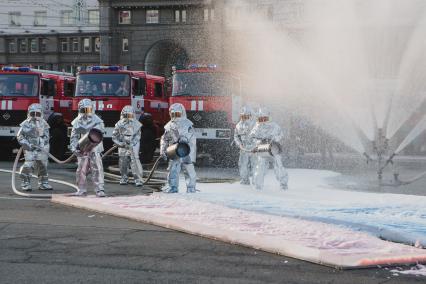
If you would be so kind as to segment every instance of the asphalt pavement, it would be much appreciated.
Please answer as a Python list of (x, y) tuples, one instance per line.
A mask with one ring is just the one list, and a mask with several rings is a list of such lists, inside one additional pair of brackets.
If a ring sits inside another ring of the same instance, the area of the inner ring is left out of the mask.
[[(0, 173), (0, 283), (426, 283), (426, 277), (407, 276), (390, 272), (390, 268), (381, 268), (350, 270), (339, 270), (269, 253), (199, 237), (129, 220), (68, 207), (52, 203), (48, 200), (23, 198), (13, 194), (10, 185), (11, 174)], [(150, 190), (141, 190), (133, 187), (108, 184), (105, 189), (110, 195), (133, 194), (149, 194)], [(75, 167), (71, 166), (51, 166), (51, 178), (73, 181)], [(63, 186), (56, 186), (53, 193), (64, 193), (73, 191)], [(12, 162), (0, 162), (0, 169), (11, 169)], [(204, 169), (203, 172), (208, 176), (217, 171)]]

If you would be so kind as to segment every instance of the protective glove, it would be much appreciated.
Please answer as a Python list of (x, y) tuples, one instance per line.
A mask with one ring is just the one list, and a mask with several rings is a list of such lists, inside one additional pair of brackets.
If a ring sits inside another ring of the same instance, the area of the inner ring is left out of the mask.
[(73, 154), (77, 157), (82, 157), (82, 154), (80, 150), (79, 149), (75, 149), (73, 152)]
[(82, 154), (79, 148), (78, 149), (78, 145), (76, 148), (72, 149), (70, 149), (75, 156), (77, 157), (81, 157), (82, 155)]
[(28, 143), (25, 142), (21, 143), (22, 148), (25, 150), (30, 151), (31, 149), (31, 145)]
[(163, 153), (160, 153), (160, 158), (164, 160), (165, 161), (169, 160), (168, 159), (167, 155), (164, 151)]
[(123, 142), (119, 142), (121, 143), (116, 143), (116, 144), (119, 148), (123, 148), (127, 145)]
[(41, 150), (41, 148), (40, 147), (35, 145), (31, 145), (30, 147), (31, 151)]
[(182, 136), (180, 137), (179, 138), (178, 142), (181, 143), (189, 143), (188, 139), (186, 137)]

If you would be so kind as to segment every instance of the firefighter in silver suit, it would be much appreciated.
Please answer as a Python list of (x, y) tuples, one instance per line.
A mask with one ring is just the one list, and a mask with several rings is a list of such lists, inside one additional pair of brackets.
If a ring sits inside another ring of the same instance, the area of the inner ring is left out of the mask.
[[(254, 140), (255, 146), (273, 142), (280, 144), (284, 136), (281, 127), (276, 123), (271, 120), (269, 111), (265, 108), (260, 108), (257, 115), (257, 121), (250, 134), (250, 138)], [(264, 178), (268, 170), (270, 161), (273, 160), (275, 175), (280, 184), (280, 188), (284, 190), (288, 189), (288, 174), (282, 163), (281, 156), (278, 154), (271, 156), (268, 154), (255, 152), (256, 162), (254, 173), (254, 185), (257, 190), (263, 190)]]
[(104, 124), (101, 118), (98, 117), (93, 111), (93, 102), (89, 99), (82, 99), (78, 105), (78, 116), (72, 122), (72, 128), (70, 140), (70, 150), (77, 156), (78, 164), (76, 175), (76, 181), (78, 188), (76, 195), (87, 195), (87, 176), (90, 171), (92, 180), (95, 187), (96, 197), (105, 197), (104, 186), (104, 174), (101, 153), (104, 150), (102, 142), (95, 147), (88, 153), (82, 153), (78, 147), (80, 138), (92, 129), (97, 129), (104, 133)]
[(22, 181), (21, 188), (25, 191), (32, 191), (30, 180), (33, 170), (36, 170), (38, 177), (38, 182), (39, 184), (38, 189), (43, 190), (52, 190), (52, 188), (48, 182), (48, 175), (47, 171), (49, 147), (49, 124), (44, 120), (43, 115), (42, 106), (37, 103), (29, 105), (27, 119), (20, 124), (20, 128), (17, 134), (17, 139), (20, 145), (23, 147), (25, 156), (25, 162), (21, 168), (20, 173)]
[(139, 154), (141, 135), (141, 129), (142, 125), (139, 121), (135, 119), (135, 113), (133, 107), (128, 105), (121, 110), (121, 119), (116, 124), (112, 136), (112, 140), (119, 148), (118, 152), (119, 154), (119, 164), (121, 176), (120, 183), (122, 185), (128, 184), (128, 169), (130, 165), (136, 186), (142, 186), (143, 169), (139, 159)]
[(253, 154), (247, 151), (252, 149), (254, 147), (253, 143), (253, 139), (250, 139), (249, 135), (255, 124), (252, 108), (245, 106), (241, 108), (240, 115), (240, 120), (237, 124), (234, 133), (234, 141), (237, 146), (240, 150), (239, 161), (238, 163), (240, 176), (241, 180), (240, 183), (246, 185), (250, 184), (250, 178), (252, 174), (254, 167), (254, 158)]
[(196, 139), (193, 124), (187, 117), (185, 109), (183, 105), (179, 103), (170, 105), (169, 112), (171, 119), (165, 126), (165, 132), (161, 138), (160, 149), (160, 154), (163, 158), (167, 158), (166, 151), (168, 147), (176, 143), (181, 142), (187, 143), (190, 147), (190, 154), (183, 158), (174, 159), (169, 161), (168, 185), (166, 186), (165, 191), (169, 193), (174, 193), (178, 192), (179, 182), (179, 176), (181, 169), (183, 169), (188, 193), (196, 193), (196, 174), (193, 162), (194, 163), (196, 159)]

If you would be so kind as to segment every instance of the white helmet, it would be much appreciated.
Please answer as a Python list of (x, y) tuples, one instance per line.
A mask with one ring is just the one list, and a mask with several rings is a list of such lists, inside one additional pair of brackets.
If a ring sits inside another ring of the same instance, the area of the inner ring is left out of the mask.
[(124, 106), (121, 112), (121, 117), (122, 119), (126, 119), (131, 120), (135, 118), (135, 112), (132, 106), (131, 105), (127, 105), (125, 106)]
[(251, 107), (247, 106), (243, 106), (240, 111), (240, 118), (242, 121), (251, 120), (253, 117), (253, 111)]
[(260, 107), (257, 114), (257, 121), (261, 123), (270, 121), (270, 112), (268, 108), (264, 107)]
[(43, 109), (41, 105), (42, 104), (36, 103), (32, 103), (28, 108), (27, 116), (28, 118), (40, 120), (43, 116)]
[(185, 109), (183, 105), (179, 103), (175, 103), (170, 106), (169, 111), (170, 117), (172, 121), (178, 120), (178, 119), (182, 118), (186, 118), (186, 113)]
[(78, 108), (79, 114), (90, 116), (93, 114), (93, 104), (91, 100), (89, 99), (82, 99), (78, 104)]

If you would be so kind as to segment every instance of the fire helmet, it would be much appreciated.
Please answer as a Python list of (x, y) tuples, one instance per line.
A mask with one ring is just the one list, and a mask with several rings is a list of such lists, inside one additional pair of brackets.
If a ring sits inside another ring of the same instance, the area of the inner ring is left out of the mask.
[(265, 107), (260, 107), (257, 114), (257, 121), (261, 123), (270, 121), (270, 111)]
[(78, 104), (78, 108), (79, 114), (81, 114), (91, 116), (93, 113), (93, 104), (91, 100), (89, 99), (82, 99)]
[(36, 103), (32, 103), (28, 108), (27, 116), (28, 118), (37, 119), (39, 120), (40, 119), (43, 117), (43, 109), (41, 105), (42, 104)]
[(183, 105), (179, 103), (175, 103), (170, 106), (169, 111), (170, 117), (172, 121), (178, 120), (178, 119), (182, 118), (186, 118), (186, 113), (185, 109)]
[(253, 110), (248, 106), (243, 106), (240, 111), (240, 118), (243, 122), (244, 121), (252, 119), (253, 115)]
[(131, 105), (127, 105), (125, 106), (124, 106), (121, 112), (121, 118), (124, 119), (128, 119), (130, 120), (135, 118), (135, 112), (132, 106)]

